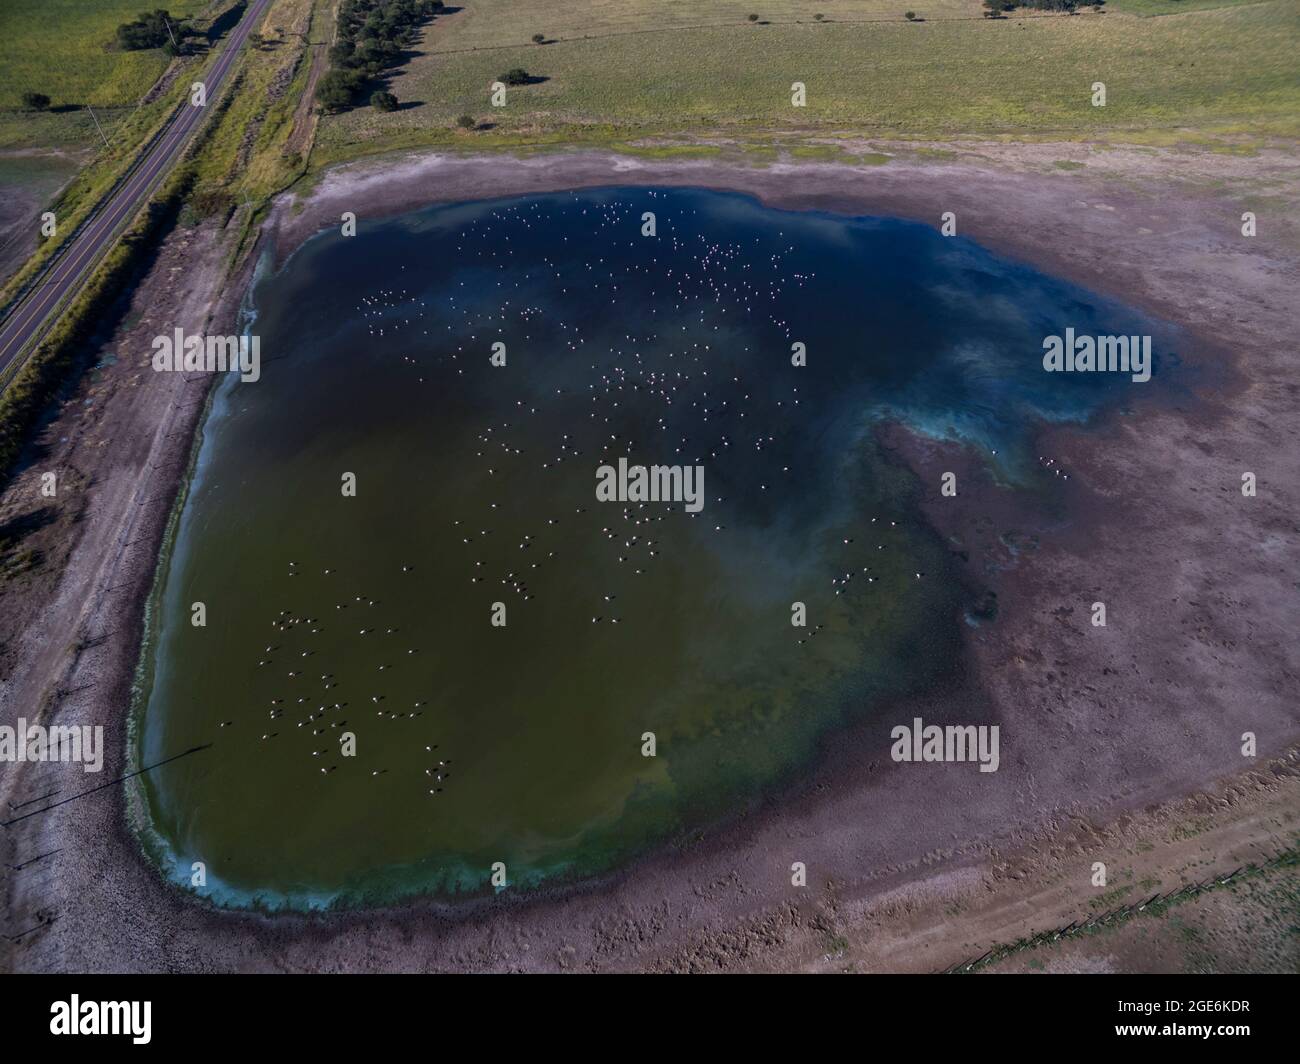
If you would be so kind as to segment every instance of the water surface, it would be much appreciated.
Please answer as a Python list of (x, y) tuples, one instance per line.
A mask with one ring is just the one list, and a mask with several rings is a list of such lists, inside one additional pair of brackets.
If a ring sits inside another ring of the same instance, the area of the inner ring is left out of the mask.
[(62, 187), (74, 176), (77, 164), (63, 155), (0, 152), (0, 283), (8, 278), (36, 248), (41, 221), (40, 215)]
[[(312, 240), (254, 292), (264, 376), (220, 388), (160, 580), (139, 704), (138, 757), (149, 764), (198, 744), (213, 746), (146, 776), (147, 844), (170, 878), (223, 904), (278, 906), (379, 903), (412, 893), (453, 894), (489, 889), (493, 862), (504, 862), (512, 889), (600, 873), (662, 841), (745, 808), (802, 769), (837, 728), (878, 715), (886, 700), (948, 679), (960, 652), (961, 617), (976, 593), (949, 548), (917, 519), (918, 483), (877, 447), (872, 429), (882, 417), (980, 446), (1003, 478), (1034, 492), (1029, 434), (1041, 420), (1081, 420), (1133, 393), (1127, 378), (1043, 373), (1041, 338), (1068, 325), (1083, 333), (1151, 332), (1135, 312), (910, 222), (770, 210), (743, 196), (696, 190), (611, 189), (444, 206)], [(596, 467), (619, 460), (704, 466), (705, 508), (596, 502)], [(791, 626), (794, 602), (806, 605), (808, 627)], [(791, 365), (793, 343), (807, 345), (807, 366)], [(193, 602), (205, 604), (207, 626), (191, 625)], [(656, 214), (657, 236), (642, 236), (644, 213)], [(206, 865), (206, 885), (190, 882), (195, 861)], [(496, 342), (505, 344), (506, 366), (489, 362)], [(347, 473), (356, 475), (356, 497), (340, 491)]]

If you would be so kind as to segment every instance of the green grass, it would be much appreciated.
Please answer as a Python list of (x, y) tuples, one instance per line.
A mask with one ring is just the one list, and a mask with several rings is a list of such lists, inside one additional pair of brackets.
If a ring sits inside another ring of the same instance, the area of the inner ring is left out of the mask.
[[(535, 21), (506, 0), (466, 0), (463, 12), (436, 20), (410, 63), (392, 79), (392, 90), (410, 107), (385, 115), (365, 106), (322, 122), (316, 163), (394, 148), (431, 144), (487, 147), (521, 142), (590, 141), (622, 137), (852, 130), (868, 134), (942, 137), (953, 134), (1102, 136), (1111, 131), (1238, 126), (1249, 130), (1293, 134), (1300, 128), (1300, 76), (1294, 54), (1300, 37), (1300, 9), (1290, 0), (1234, 5), (1153, 19), (1114, 14), (981, 20), (976, 0), (945, 0), (930, 7), (913, 5), (928, 22), (912, 25), (900, 20), (903, 6), (880, 2), (782, 4), (780, 25), (749, 25), (741, 12), (764, 13), (760, 4), (721, 0), (704, 8), (671, 2), (554, 0)], [(489, 107), (489, 83), (515, 65), (547, 80), (508, 91), (506, 108)], [(815, 24), (809, 18), (818, 9), (830, 15), (851, 10), (860, 19), (900, 16), (899, 21)], [(492, 129), (464, 135), (451, 127), (462, 112), (494, 124)], [(720, 26), (630, 32), (657, 26), (684, 26), (703, 9)], [(542, 32), (554, 43), (501, 48), (487, 43), (523, 39)], [(796, 80), (807, 85), (808, 107), (791, 107), (789, 86)], [(1107, 83), (1107, 107), (1090, 106), (1092, 82)]]
[[(218, 0), (33, 0), (0, 0), (0, 149), (57, 148), (94, 151), (103, 143), (86, 106), (92, 107), (109, 140), (168, 66), (168, 60), (161, 50), (121, 51), (115, 45), (115, 27), (136, 17), (141, 10), (162, 5), (178, 19), (226, 6)], [(40, 114), (21, 109), (21, 96), (26, 91), (42, 92), (51, 98), (51, 110)]]
[(1148, 16), (1183, 13), (1200, 10), (1258, 3), (1261, 0), (1107, 0), (1106, 6), (1108, 10), (1137, 15), (1144, 17)]
[[(742, 28), (748, 32), (763, 32), (770, 25), (812, 24), (818, 12), (829, 22), (880, 20), (904, 20), (905, 10), (915, 10), (921, 18), (932, 18), (979, 15), (979, 4), (968, 0), (935, 0), (925, 3), (899, 3), (892, 0), (785, 0), (765, 6), (752, 0), (656, 0), (550, 0), (522, 16), (519, 0), (458, 0), (463, 11), (440, 19), (433, 43), (436, 49), (493, 48), (512, 45), (537, 48), (530, 43), (534, 33), (542, 33), (550, 41), (620, 34), (650, 33), (703, 26)], [(760, 25), (750, 25), (746, 19), (751, 12), (760, 15)]]
[(261, 29), (268, 47), (245, 50), (238, 89), (230, 94), (228, 109), (209, 132), (203, 150), (195, 162), (200, 186), (222, 186), (239, 202), (257, 203), (292, 182), (302, 170), (302, 161), (287, 159), (283, 150), (292, 127), (295, 109), (305, 89), (310, 67), (305, 50), (307, 43), (327, 40), (329, 0), (279, 0)]
[(620, 145), (617, 149), (620, 153), (632, 155), (642, 158), (659, 160), (668, 159), (701, 158), (716, 158), (724, 154), (720, 147), (705, 145)]
[(54, 106), (87, 104), (105, 108), (135, 104), (163, 71), (168, 59), (158, 50), (125, 52), (115, 49), (115, 30), (119, 24), (132, 20), (142, 9), (163, 6), (177, 18), (192, 16), (206, 5), (204, 0), (46, 0), (4, 0), (0, 5), (0, 108), (19, 108), (23, 91), (40, 91), (51, 97)]

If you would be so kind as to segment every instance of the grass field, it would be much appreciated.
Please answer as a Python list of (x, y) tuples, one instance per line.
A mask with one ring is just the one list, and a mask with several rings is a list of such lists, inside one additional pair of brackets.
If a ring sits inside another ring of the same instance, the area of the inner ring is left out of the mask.
[[(769, 25), (747, 23), (750, 10), (767, 18), (756, 0), (718, 0), (703, 7), (672, 0), (553, 0), (544, 6), (501, 0), (465, 0), (462, 10), (434, 21), (413, 59), (390, 82), (404, 108), (386, 115), (365, 106), (322, 122), (319, 143), (321, 161), (397, 146), (536, 138), (593, 139), (646, 135), (760, 131), (860, 131), (879, 135), (1030, 134), (1095, 135), (1109, 130), (1225, 126), (1294, 134), (1300, 112), (1300, 66), (1294, 59), (1300, 36), (1300, 8), (1291, 0), (1223, 5), (1154, 19), (1119, 13), (983, 20), (976, 0), (899, 3), (883, 0), (798, 0), (780, 5)], [(489, 85), (499, 74), (518, 65), (544, 81), (510, 90), (506, 108), (489, 107)], [(456, 116), (468, 112), (492, 128), (470, 135), (451, 130)], [(1117, 7), (1191, 4), (1199, 0), (1114, 0)], [(795, 80), (807, 84), (808, 107), (791, 107), (790, 86)], [(1098, 80), (1107, 85), (1107, 106), (1091, 106), (1091, 85)], [(928, 21), (910, 25), (900, 17), (909, 6)], [(551, 44), (526, 44), (533, 33), (544, 33)]]
[[(162, 6), (177, 18), (194, 16), (221, 5), (213, 0), (0, 0), (0, 148), (45, 148), (92, 149), (101, 141), (85, 105), (95, 108), (102, 124), (111, 129), (127, 108), (133, 108), (164, 71), (169, 59), (159, 50), (120, 52), (115, 45), (115, 27), (136, 17), (141, 10)], [(42, 92), (52, 99), (52, 111), (36, 114), (21, 109), (21, 96), (26, 91)]]
[(1106, 7), (1110, 10), (1142, 16), (1150, 16), (1181, 13), (1206, 9), (1259, 3), (1262, 0), (1108, 0)]
[(0, 108), (19, 108), (23, 91), (40, 91), (51, 97), (54, 106), (87, 104), (106, 108), (134, 103), (147, 91), (165, 67), (168, 59), (158, 50), (126, 52), (115, 49), (115, 30), (119, 24), (132, 20), (141, 10), (161, 6), (178, 18), (193, 16), (206, 6), (206, 0), (4, 0), (0, 5)]
[(748, 26), (748, 14), (758, 14), (760, 22), (775, 25), (813, 24), (819, 12), (827, 22), (902, 20), (907, 10), (912, 10), (921, 18), (981, 17), (978, 0), (785, 0), (765, 6), (760, 0), (710, 0), (704, 3), (683, 0), (548, 0), (544, 3), (526, 0), (448, 0), (448, 6), (461, 9), (440, 20), (449, 33), (444, 44), (439, 31), (434, 48), (496, 47), (506, 45), (530, 45), (533, 35), (540, 32), (548, 39), (578, 39), (615, 33), (646, 32), (702, 26), (759, 28)]

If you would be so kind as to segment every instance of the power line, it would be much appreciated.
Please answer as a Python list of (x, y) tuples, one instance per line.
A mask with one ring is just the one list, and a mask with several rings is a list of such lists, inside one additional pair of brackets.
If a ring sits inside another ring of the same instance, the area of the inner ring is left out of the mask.
[(207, 743), (202, 745), (193, 747), (181, 753), (89, 789), (44, 807), (0, 823), (0, 825), (7, 828), (23, 820), (52, 810), (60, 806), (126, 781), (163, 765), (209, 748), (214, 744)]

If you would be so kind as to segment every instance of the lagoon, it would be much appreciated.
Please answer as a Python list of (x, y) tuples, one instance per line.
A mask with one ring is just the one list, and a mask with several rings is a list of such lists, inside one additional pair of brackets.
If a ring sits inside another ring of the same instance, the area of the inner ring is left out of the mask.
[[(840, 729), (879, 721), (887, 750), (891, 700), (952, 679), (962, 652), (962, 617), (981, 587), (918, 512), (923, 486), (876, 442), (882, 420), (977, 447), (1007, 485), (1040, 492), (1031, 438), (1042, 421), (1086, 421), (1132, 395), (1127, 376), (1043, 372), (1043, 339), (1072, 327), (1079, 335), (1153, 335), (1158, 377), (1169, 333), (1133, 310), (914, 222), (773, 210), (745, 196), (695, 189), (615, 188), (446, 205), (313, 238), (251, 293), (262, 359), (260, 380), (219, 383), (157, 581), (134, 713), (136, 762), (149, 765), (196, 745), (212, 745), (141, 777), (143, 844), (169, 880), (220, 905), (305, 908), (386, 904), (415, 894), (452, 898), (492, 891), (492, 865), (503, 862), (510, 889), (525, 890), (597, 876), (670, 841), (751, 808), (805, 770)], [(702, 506), (597, 496), (598, 468), (621, 463), (704, 469)], [(645, 213), (655, 213), (655, 237), (642, 236)]]

